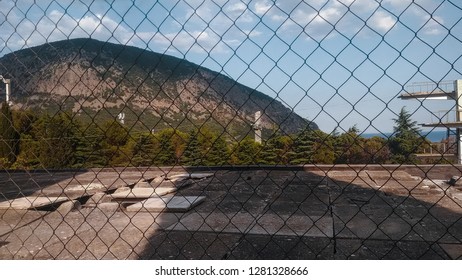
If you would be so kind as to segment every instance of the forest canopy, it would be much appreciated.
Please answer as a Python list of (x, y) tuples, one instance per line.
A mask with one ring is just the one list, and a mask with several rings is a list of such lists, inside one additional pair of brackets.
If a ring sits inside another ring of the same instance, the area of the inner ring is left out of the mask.
[(254, 142), (252, 134), (239, 139), (224, 131), (219, 131), (208, 126), (194, 127), (188, 131), (183, 131), (173, 128), (168, 128), (157, 131), (136, 131), (120, 123), (116, 119), (98, 123), (92, 122), (86, 123), (69, 114), (62, 112), (52, 115), (46, 113), (40, 114), (25, 110), (11, 110), (7, 104), (3, 102), (0, 117), (0, 163), (3, 168), (14, 169), (73, 168), (131, 166), (170, 166), (175, 165), (198, 166), (247, 165), (292, 165), (315, 164), (349, 164), (420, 163), (415, 154), (423, 151), (431, 143), (421, 136), (415, 122), (411, 120), (411, 115), (403, 108), (395, 121), (394, 134), (388, 138), (377, 137), (365, 138), (360, 135), (358, 129), (354, 126), (341, 133), (334, 132), (329, 134), (322, 131), (308, 128), (296, 134), (284, 135), (276, 131), (261, 143)]

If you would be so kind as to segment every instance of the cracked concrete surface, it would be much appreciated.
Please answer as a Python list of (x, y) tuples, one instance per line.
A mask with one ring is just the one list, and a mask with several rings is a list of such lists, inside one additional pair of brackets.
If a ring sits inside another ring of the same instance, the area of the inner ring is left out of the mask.
[(55, 208), (26, 210), (10, 208), (0, 210), (0, 259), (308, 259), (462, 259), (462, 190), (459, 185), (451, 186), (445, 183), (445, 178), (458, 172), (457, 168), (439, 167), (373, 166), (359, 167), (347, 166), (315, 167), (309, 168), (285, 168), (216, 170), (211, 177), (191, 182), (178, 188), (175, 196), (205, 196), (204, 201), (185, 212), (172, 212), (126, 211), (126, 205), (112, 200), (111, 193), (140, 188), (158, 187), (165, 178), (184, 178), (189, 181), (192, 176), (183, 176), (181, 170), (140, 170), (134, 169), (95, 171), (42, 173), (0, 173), (1, 180), (4, 184), (0, 190), (2, 202), (23, 196), (62, 197), (81, 203), (81, 207), (69, 207), (59, 212)]

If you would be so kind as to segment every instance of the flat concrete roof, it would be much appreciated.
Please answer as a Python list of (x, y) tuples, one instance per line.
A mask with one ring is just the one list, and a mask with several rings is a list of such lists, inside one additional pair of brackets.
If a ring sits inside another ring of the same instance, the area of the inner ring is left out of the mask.
[[(175, 192), (173, 196), (192, 197), (204, 197), (203, 201), (185, 212), (127, 211), (130, 205), (120, 205), (110, 199), (113, 192), (138, 182), (143, 178), (170, 177), (185, 171), (177, 169), (143, 169), (68, 171), (58, 171), (50, 173), (0, 173), (0, 180), (5, 183), (0, 196), (3, 201), (19, 197), (18, 188), (31, 196), (68, 197), (80, 201), (82, 207), (68, 212), (7, 209), (0, 210), (0, 259), (392, 259), (462, 259), (462, 185), (449, 186), (446, 181), (453, 176), (462, 176), (461, 166), (442, 165), (410, 166), (391, 165), (383, 166), (346, 165), (340, 166), (321, 165), (273, 168), (244, 167), (212, 170), (214, 176), (198, 180)], [(76, 186), (97, 183), (105, 187), (88, 188), (87, 193), (77, 192)], [(87, 198), (97, 194), (101, 202)]]

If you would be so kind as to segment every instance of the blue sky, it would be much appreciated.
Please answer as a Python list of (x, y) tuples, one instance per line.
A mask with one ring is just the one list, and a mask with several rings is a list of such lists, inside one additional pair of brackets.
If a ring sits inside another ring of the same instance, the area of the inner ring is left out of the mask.
[(242, 83), (281, 101), (303, 117), (313, 120), (327, 133), (336, 128), (341, 132), (356, 124), (361, 131), (372, 132), (378, 131), (389, 132), (393, 130), (393, 119), (403, 106), (414, 113), (413, 118), (419, 122), (435, 121), (442, 111), (455, 110), (453, 101), (403, 101), (396, 98), (404, 90), (414, 90), (406, 85), (426, 81), (439, 82), (461, 78), (462, 32), (462, 5), (460, 1), (426, 0), (290, 0), (280, 1), (258, 0), (228, 0), (140, 1), (49, 1), (20, 1), (0, 0), (0, 56), (16, 50), (67, 38), (91, 37), (96, 39), (131, 45), (180, 57), (220, 72)]

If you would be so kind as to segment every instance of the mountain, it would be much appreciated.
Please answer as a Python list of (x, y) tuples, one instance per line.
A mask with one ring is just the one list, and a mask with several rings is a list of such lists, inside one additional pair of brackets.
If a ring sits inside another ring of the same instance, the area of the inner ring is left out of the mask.
[(28, 108), (53, 111), (67, 110), (89, 120), (115, 118), (121, 111), (126, 114), (126, 123), (145, 129), (156, 129), (166, 127), (190, 128), (193, 124), (197, 126), (208, 124), (242, 136), (250, 132), (255, 112), (259, 110), (263, 112), (261, 122), (264, 129), (270, 131), (279, 126), (283, 133), (295, 133), (307, 127), (317, 128), (316, 124), (301, 117), (278, 101), (260, 92), (243, 85), (224, 75), (179, 58), (135, 47), (98, 41), (93, 39), (74, 39), (50, 43), (13, 52), (0, 58), (0, 73), (12, 80), (12, 93), (11, 98), (16, 108)]

